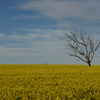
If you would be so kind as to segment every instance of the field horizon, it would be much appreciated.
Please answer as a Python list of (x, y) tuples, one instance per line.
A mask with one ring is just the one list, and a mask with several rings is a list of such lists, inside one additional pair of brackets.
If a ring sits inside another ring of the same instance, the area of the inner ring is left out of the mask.
[(0, 100), (99, 100), (100, 98), (100, 65), (92, 65), (91, 69), (90, 67), (89, 69), (88, 65), (79, 65), (53, 64), (11, 64), (0, 64)]

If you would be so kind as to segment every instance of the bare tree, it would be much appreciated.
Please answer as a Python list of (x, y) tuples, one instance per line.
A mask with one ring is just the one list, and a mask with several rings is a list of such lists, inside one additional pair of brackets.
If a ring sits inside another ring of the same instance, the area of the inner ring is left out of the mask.
[(78, 34), (76, 31), (71, 31), (70, 34), (65, 34), (67, 41), (67, 45), (70, 50), (72, 50), (72, 52), (67, 54), (70, 56), (73, 56), (77, 58), (79, 59), (77, 60), (80, 60), (88, 64), (89, 67), (91, 67), (91, 62), (93, 59), (95, 51), (99, 48), (100, 42), (100, 41), (94, 40), (90, 35), (86, 35), (88, 34), (82, 31)]

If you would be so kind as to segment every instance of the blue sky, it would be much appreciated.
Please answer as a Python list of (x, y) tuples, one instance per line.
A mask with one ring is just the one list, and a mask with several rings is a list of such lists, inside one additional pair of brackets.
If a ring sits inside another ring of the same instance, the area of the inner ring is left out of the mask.
[[(95, 38), (100, 40), (100, 0), (0, 0), (0, 64), (42, 64), (46, 63), (53, 64), (84, 64), (83, 62), (79, 62), (74, 59), (76, 58), (70, 57), (67, 54), (68, 50), (66, 48), (66, 40), (64, 35), (65, 33), (69, 33), (69, 31), (74, 29), (79, 31), (81, 29), (94, 36), (95, 36)], [(92, 64), (100, 64), (100, 47), (95, 54)]]

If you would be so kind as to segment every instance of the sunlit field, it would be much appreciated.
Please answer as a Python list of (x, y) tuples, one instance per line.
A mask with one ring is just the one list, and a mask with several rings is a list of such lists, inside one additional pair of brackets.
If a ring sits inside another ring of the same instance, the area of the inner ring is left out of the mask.
[(48, 65), (44, 64), (46, 65), (0, 65), (0, 100), (100, 100), (100, 66), (93, 66), (90, 68), (86, 65)]

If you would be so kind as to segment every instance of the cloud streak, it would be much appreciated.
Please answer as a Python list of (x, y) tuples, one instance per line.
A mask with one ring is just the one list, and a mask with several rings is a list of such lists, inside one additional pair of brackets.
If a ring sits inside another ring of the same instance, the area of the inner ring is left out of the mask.
[(68, 1), (62, 0), (63, 1), (57, 0), (43, 0), (39, 1), (28, 1), (23, 3), (19, 5), (17, 5), (17, 9), (18, 8), (22, 10), (35, 10), (39, 12), (41, 14), (45, 16), (49, 17), (53, 19), (57, 19), (70, 18), (79, 18), (85, 20), (95, 21), (100, 20), (100, 1), (98, 0), (93, 1), (95, 0), (82, 1), (76, 0), (77, 1), (73, 0), (66, 0)]
[[(64, 32), (65, 31), (57, 30), (50, 30), (52, 29), (47, 30), (35, 29), (36, 30), (31, 30), (34, 32), (26, 35), (13, 34), (8, 36), (8, 35), (5, 34), (3, 35), (7, 37), (2, 37), (3, 40), (7, 40), (6, 39), (9, 41), (13, 41), (11, 43), (7, 42), (5, 43), (7, 44), (1, 45), (0, 46), (0, 52), (1, 50), (0, 55), (1, 57), (5, 57), (8, 58), (6, 57), (14, 58), (12, 57), (16, 58), (19, 57), (19, 59), (23, 58), (24, 60), (24, 57), (28, 57), (29, 59), (33, 59), (33, 61), (36, 61), (32, 63), (42, 63), (41, 61), (42, 59), (44, 64), (45, 62), (50, 63), (54, 63), (55, 60), (55, 63), (59, 63), (63, 62), (63, 56), (64, 58), (66, 51), (65, 52), (65, 47), (64, 40), (60, 38), (64, 36), (62, 35)], [(41, 40), (41, 37), (41, 36), (45, 38), (46, 39)], [(52, 62), (50, 62), (52, 58), (52, 61), (54, 58), (54, 61)], [(59, 62), (59, 61), (62, 57), (62, 61)], [(37, 39), (37, 37), (40, 37), (40, 38)], [(58, 59), (55, 59), (56, 58)]]
[(30, 41), (32, 40), (35, 41), (39, 41), (40, 40), (41, 41), (43, 37), (43, 40), (47, 40), (50, 41), (48, 40), (53, 41), (57, 40), (61, 37), (63, 37), (65, 32), (69, 32), (65, 30), (60, 30), (46, 29), (26, 29), (24, 30), (28, 31), (28, 33), (20, 35), (20, 33), (17, 33), (17, 32), (13, 34), (8, 35), (4, 33), (0, 33), (0, 39), (7, 40), (20, 40), (25, 41), (23, 40), (28, 41), (26, 40)]
[[(65, 63), (70, 64), (74, 62), (77, 62), (75, 64), (79, 63), (74, 59), (76, 58), (71, 58), (65, 54), (69, 51), (67, 50), (66, 49), (66, 41), (64, 35), (64, 34), (70, 32), (66, 30), (61, 30), (45, 29), (25, 29), (29, 32), (27, 33), (22, 35), (18, 33), (7, 35), (3, 33), (0, 33), (0, 35), (1, 39), (5, 41), (5, 40), (12, 41), (11, 43), (7, 42), (6, 41), (6, 45), (0, 45), (0, 56), (4, 58), (10, 58), (17, 59), (18, 62), (23, 63), (24, 60), (24, 63), (47, 63), (61, 64)], [(26, 58), (28, 58), (26, 62), (25, 62)], [(22, 61), (18, 61), (19, 58)], [(96, 63), (94, 60), (94, 64)], [(42, 37), (43, 39), (43, 40), (41, 39)], [(8, 62), (11, 63), (11, 61)], [(78, 62), (80, 63), (82, 62)], [(29, 30), (31, 31), (28, 31)]]
[[(28, 54), (30, 54), (26, 56), (31, 56), (35, 55), (40, 56), (40, 57), (46, 55), (44, 56), (50, 57), (51, 55), (53, 56), (57, 56), (59, 52), (60, 55), (62, 51), (63, 54), (64, 45), (63, 41), (64, 42), (63, 38), (64, 40), (63, 34), (66, 32), (61, 30), (44, 29), (35, 29), (30, 33), (29, 33), (22, 35), (18, 34), (18, 33), (10, 35), (7, 35), (3, 33), (0, 34), (2, 40), (5, 41), (13, 41), (11, 42), (5, 42), (5, 44), (1, 45), (2, 49), (1, 47), (1, 55), (4, 56), (4, 55), (7, 56), (7, 55), (10, 56), (11, 56), (11, 55), (15, 57), (20, 56), (23, 54), (23, 55), (25, 54), (26, 55), (27, 53), (25, 53), (26, 52), (32, 52), (30, 53), (28, 53)], [(21, 55), (19, 51), (21, 51), (22, 54)], [(33, 55), (32, 53), (33, 52)], [(6, 54), (7, 53), (9, 54)]]
[(37, 19), (41, 17), (35, 15), (35, 16), (23, 15), (18, 15), (20, 16), (15, 16), (9, 19), (10, 20), (18, 20), (21, 19), (19, 20), (31, 19)]

